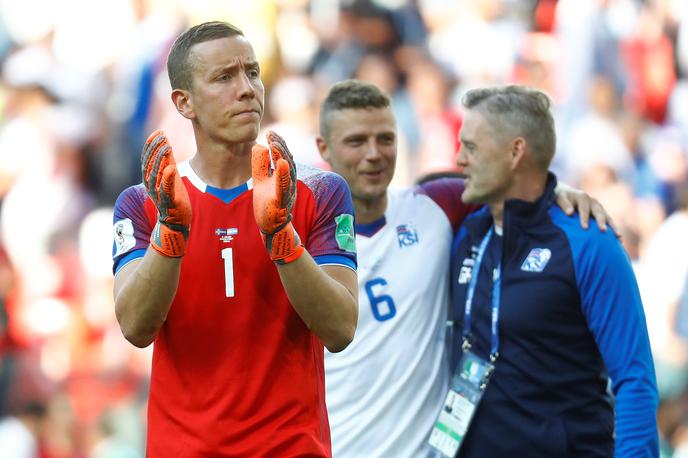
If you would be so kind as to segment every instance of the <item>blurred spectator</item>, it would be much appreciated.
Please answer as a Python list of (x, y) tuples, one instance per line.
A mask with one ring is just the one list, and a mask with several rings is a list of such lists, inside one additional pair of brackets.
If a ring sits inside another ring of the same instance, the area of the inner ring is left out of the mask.
[(573, 123), (566, 137), (561, 140), (565, 143), (566, 176), (575, 182), (579, 180), (588, 168), (601, 164), (608, 166), (619, 178), (626, 179), (630, 177), (633, 166), (631, 155), (623, 140), (620, 128), (617, 123), (620, 107), (620, 98), (616, 88), (607, 77), (598, 76), (590, 81), (587, 90), (589, 109)]
[(558, 85), (559, 57), (562, 51), (558, 40), (552, 34), (538, 33), (528, 33), (523, 36), (514, 65), (513, 83), (540, 88), (548, 93), (557, 104), (561, 99), (560, 89)]
[(315, 141), (317, 128), (316, 88), (312, 80), (304, 76), (294, 76), (281, 79), (270, 90), (268, 105), (273, 122), (268, 124), (264, 122), (261, 128), (262, 132), (260, 138), (263, 143), (268, 142), (263, 138), (266, 132), (272, 130), (278, 132), (284, 138), (293, 154), (296, 161), (313, 166), (323, 168), (323, 163), (318, 152)]
[(118, 424), (117, 413), (112, 409), (106, 409), (97, 421), (97, 425), (92, 438), (93, 444), (89, 456), (91, 458), (142, 458), (143, 455), (139, 449), (135, 448), (118, 434)]
[(647, 159), (652, 172), (663, 185), (665, 192), (661, 195), (664, 199), (664, 203), (669, 213), (677, 208), (678, 195), (683, 184), (688, 182), (688, 157), (686, 154), (686, 149), (681, 142), (681, 136), (677, 129), (668, 127), (656, 129), (653, 133), (654, 137), (651, 140), (651, 144), (647, 146), (648, 150)]
[(311, 70), (321, 84), (328, 86), (353, 74), (355, 69), (366, 52), (364, 45), (358, 41), (356, 26), (357, 18), (353, 8), (336, 10), (336, 21), (333, 28), (324, 34), (320, 46), (313, 58)]
[(633, 162), (633, 174), (630, 182), (635, 195), (642, 198), (659, 198), (666, 208), (671, 198), (671, 190), (667, 184), (662, 181), (653, 168), (648, 158), (647, 143), (643, 138), (643, 134), (647, 135), (648, 126), (641, 116), (631, 112), (623, 112), (618, 120), (621, 134), (624, 144), (631, 155)]
[(417, 151), (420, 140), (420, 133), (418, 124), (415, 116), (413, 104), (406, 86), (402, 84), (402, 73), (394, 59), (389, 55), (379, 52), (369, 52), (361, 61), (354, 75), (355, 79), (372, 83), (390, 95), (392, 102), (392, 107), (397, 121), (398, 135), (398, 148), (403, 156), (407, 156), (409, 151)]
[[(127, 39), (130, 45), (109, 69), (112, 79), (112, 88), (106, 102), (106, 111), (111, 123), (112, 139), (105, 151), (100, 164), (103, 169), (103, 192), (113, 200), (122, 188), (140, 181), (140, 166), (139, 162), (140, 146), (147, 136), (150, 118), (154, 116), (155, 91), (156, 77), (163, 69), (167, 50), (178, 29), (183, 26), (181, 13), (172, 8), (163, 11), (157, 10), (149, 0), (134, 0), (132, 4), (132, 21)], [(120, 163), (119, 167), (107, 167), (107, 163)]]
[(634, 34), (624, 41), (620, 47), (625, 59), (630, 81), (626, 93), (630, 107), (650, 120), (659, 123), (663, 122), (666, 116), (668, 100), (676, 80), (675, 73), (674, 51), (670, 38), (663, 34), (663, 22), (657, 7), (650, 2), (643, 5), (636, 24), (637, 29)]
[(411, 152), (410, 158), (397, 157), (397, 174), (406, 172), (409, 176), (421, 177), (432, 174), (459, 171), (456, 162), (456, 153), (459, 147), (458, 138), (461, 122), (458, 110), (450, 104), (452, 81), (436, 63), (427, 60), (418, 62), (411, 68), (407, 69), (407, 87), (414, 108), (415, 120), (420, 132), (418, 149)]
[(688, 244), (685, 239), (688, 232), (688, 184), (684, 184), (680, 196), (678, 209), (666, 219), (650, 241), (644, 256), (642, 268), (643, 286), (641, 290), (644, 296), (649, 333), (656, 365), (660, 397), (676, 398), (688, 385), (688, 340), (678, 335), (677, 311), (688, 275)]
[(15, 354), (18, 350), (14, 333), (10, 321), (10, 316), (15, 300), (14, 296), (16, 289), (16, 279), (14, 271), (8, 259), (5, 251), (0, 246), (0, 418), (7, 413), (10, 388), (14, 374), (15, 362)]
[(426, 0), (419, 2), (422, 16), (428, 26), (428, 46), (432, 56), (454, 73), (466, 88), (488, 84), (497, 84), (506, 82), (511, 74), (517, 46), (528, 25), (514, 18), (517, 12), (518, 2), (507, 2), (503, 0), (458, 0), (454, 2)]
[(687, 277), (682, 291), (677, 302), (677, 304), (674, 322), (675, 322), (676, 332), (685, 343), (688, 344), (688, 277)]
[(42, 403), (35, 401), (25, 403), (15, 408), (15, 413), (0, 420), (0, 458), (37, 458), (39, 451), (39, 438), (44, 420), (46, 416), (46, 408)]

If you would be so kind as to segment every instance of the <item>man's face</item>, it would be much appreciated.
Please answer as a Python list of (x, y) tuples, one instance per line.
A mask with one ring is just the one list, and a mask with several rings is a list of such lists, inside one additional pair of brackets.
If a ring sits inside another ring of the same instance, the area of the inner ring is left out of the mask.
[(263, 113), (264, 89), (260, 76), (260, 71), (253, 49), (244, 36), (234, 36), (204, 42), (194, 45), (189, 58), (193, 66), (192, 86), (190, 91), (189, 98), (194, 117), (200, 128), (207, 136), (221, 142), (232, 143), (252, 142), (257, 138)]
[(462, 167), (466, 176), (465, 183), (465, 189), (462, 196), (463, 202), (471, 204), (490, 204), (503, 200), (510, 186), (512, 177), (510, 146), (499, 135), (499, 126), (492, 126), (488, 120), (478, 110), (464, 110), (464, 116), (460, 133), (461, 148), (457, 160), (457, 166)]
[(320, 138), (319, 145), (321, 155), (331, 166), (333, 171), (341, 175), (348, 182), (354, 200), (371, 201), (384, 198), (387, 189), (393, 177), (396, 158), (396, 127), (394, 115), (390, 107), (382, 108), (353, 109), (335, 110), (329, 113), (327, 120), (329, 128), (328, 138), (324, 141)]

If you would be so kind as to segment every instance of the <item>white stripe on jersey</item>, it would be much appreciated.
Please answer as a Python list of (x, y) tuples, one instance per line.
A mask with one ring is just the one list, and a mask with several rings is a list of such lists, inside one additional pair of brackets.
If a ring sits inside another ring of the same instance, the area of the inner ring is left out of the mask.
[[(178, 173), (179, 173), (181, 177), (186, 177), (198, 190), (205, 193), (208, 186), (196, 173), (193, 169), (190, 164), (190, 160), (186, 160), (177, 164)], [(246, 183), (248, 191), (252, 189), (252, 177)]]
[(331, 432), (333, 456), (337, 458), (384, 457), (410, 457), (425, 456), (427, 450), (426, 441), (443, 401), (448, 384), (448, 367), (445, 338), (448, 303), (449, 258), (452, 236), (450, 222), (442, 209), (426, 195), (416, 194), (410, 189), (388, 191), (386, 225), (370, 238), (357, 235), (359, 296), (359, 320), (354, 341), (342, 352), (334, 354), (325, 351), (326, 395)]

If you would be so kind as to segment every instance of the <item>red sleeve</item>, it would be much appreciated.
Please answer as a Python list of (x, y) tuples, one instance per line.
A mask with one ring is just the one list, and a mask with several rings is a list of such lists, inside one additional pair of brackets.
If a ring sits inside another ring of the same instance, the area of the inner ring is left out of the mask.
[(463, 180), (458, 178), (440, 178), (440, 179), (429, 181), (418, 186), (416, 192), (426, 195), (432, 199), (446, 214), (451, 224), (454, 234), (458, 229), (468, 214), (480, 208), (480, 206), (470, 205), (463, 202), (461, 198), (464, 188)]

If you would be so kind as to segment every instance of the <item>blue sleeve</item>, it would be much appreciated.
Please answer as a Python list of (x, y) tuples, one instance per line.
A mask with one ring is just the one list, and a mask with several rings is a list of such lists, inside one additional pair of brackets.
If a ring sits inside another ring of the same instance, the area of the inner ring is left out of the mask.
[(306, 244), (306, 249), (316, 260), (321, 259), (320, 264), (331, 263), (332, 259), (337, 259), (336, 264), (357, 267), (357, 262), (354, 227), (354, 213), (351, 193), (345, 180), (340, 176), (334, 173), (315, 170), (308, 175), (300, 178), (313, 195), (316, 212), (315, 220)]
[(144, 256), (149, 244), (152, 227), (145, 211), (145, 203), (148, 198), (144, 187), (140, 184), (125, 189), (118, 198), (115, 204), (113, 215), (113, 273), (117, 273), (119, 269), (132, 260)]
[(609, 373), (615, 398), (615, 457), (643, 456), (658, 457), (659, 445), (656, 415), (658, 404), (658, 394), (652, 357), (644, 314), (636, 279), (626, 252), (611, 230), (602, 234), (594, 224), (586, 231), (577, 226), (577, 215), (575, 225), (566, 229), (573, 254), (577, 285), (581, 296), (583, 311)]

